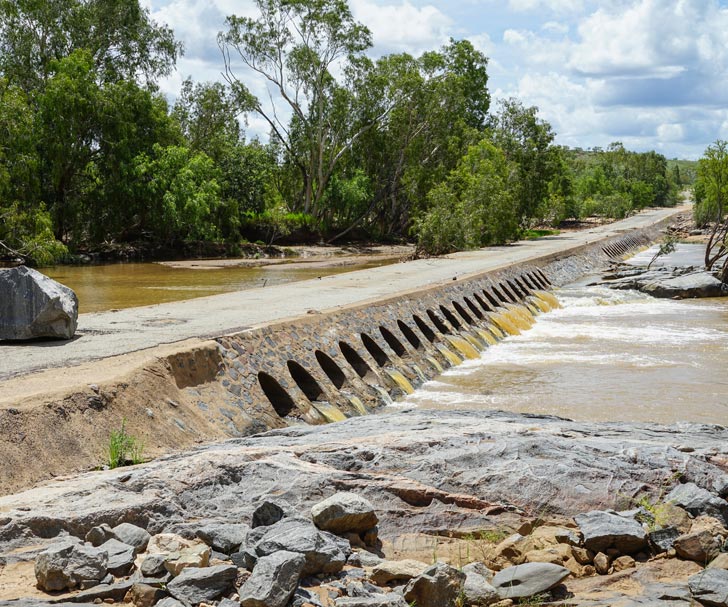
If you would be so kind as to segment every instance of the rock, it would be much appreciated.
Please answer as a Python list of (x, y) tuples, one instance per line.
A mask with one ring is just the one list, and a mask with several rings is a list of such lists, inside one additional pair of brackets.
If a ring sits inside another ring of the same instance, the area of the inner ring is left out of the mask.
[(419, 607), (440, 607), (453, 604), (461, 593), (466, 579), (466, 575), (453, 567), (444, 563), (437, 563), (427, 569), (419, 576), (409, 581), (404, 590), (404, 598), (409, 604), (413, 602)]
[(142, 575), (149, 577), (155, 577), (162, 576), (167, 572), (165, 566), (166, 556), (159, 554), (152, 554), (145, 557), (140, 566), (140, 571)]
[(686, 483), (678, 485), (666, 496), (665, 501), (681, 507), (694, 516), (706, 514), (719, 518), (725, 526), (728, 522), (728, 503), (723, 499), (700, 487), (693, 483)]
[(722, 542), (708, 530), (700, 530), (677, 537), (674, 542), (674, 548), (678, 556), (685, 559), (694, 561), (704, 566), (719, 554)]
[(145, 529), (129, 523), (121, 523), (112, 529), (113, 535), (117, 540), (133, 547), (136, 555), (146, 550), (151, 536)]
[(609, 573), (610, 565), (610, 558), (605, 554), (600, 552), (595, 555), (593, 562), (596, 573), (600, 575), (606, 575)]
[(524, 562), (534, 562), (551, 563), (559, 565), (562, 565), (573, 557), (571, 546), (564, 544), (558, 544), (553, 546), (539, 550), (534, 550), (527, 552), (524, 556)]
[(675, 298), (679, 299), (690, 298), (719, 297), (725, 294), (721, 281), (707, 271), (698, 271), (678, 276), (667, 276), (647, 282), (640, 287), (640, 291), (659, 298)]
[(687, 511), (680, 507), (670, 503), (661, 503), (656, 507), (655, 522), (662, 528), (675, 527), (681, 534), (689, 531), (692, 524), (691, 518)]
[(519, 533), (515, 533), (504, 539), (495, 547), (494, 552), (496, 560), (500, 559), (512, 563), (519, 564), (523, 562), (523, 553), (525, 537)]
[(131, 587), (125, 597), (123, 602), (131, 603), (136, 607), (151, 607), (167, 595), (164, 591), (157, 587), (141, 583), (134, 583)]
[(198, 530), (196, 535), (208, 545), (214, 549), (228, 555), (236, 552), (245, 541), (250, 528), (246, 525), (242, 524), (214, 524), (207, 525)]
[(22, 266), (14, 268), (0, 270), (0, 293), (5, 294), (0, 300), (0, 340), (24, 340), (38, 338), (48, 338), (71, 339), (76, 332), (78, 313), (78, 301), (74, 291), (35, 270)]
[(187, 607), (183, 603), (172, 597), (166, 597), (161, 600), (157, 603), (155, 607)]
[(394, 593), (382, 594), (378, 593), (365, 597), (344, 597), (336, 598), (334, 602), (335, 607), (409, 607), (408, 604), (402, 596), (393, 592)]
[(174, 576), (179, 575), (182, 570), (189, 567), (196, 568), (200, 568), (207, 567), (209, 563), (211, 552), (210, 548), (203, 543), (199, 543), (168, 554), (165, 560), (165, 569)]
[(584, 545), (587, 549), (597, 552), (603, 552), (610, 548), (614, 548), (622, 554), (638, 552), (647, 546), (647, 535), (640, 523), (633, 519), (623, 517), (612, 511), (593, 511), (588, 513), (577, 515), (574, 519), (580, 528), (584, 538)]
[(349, 532), (360, 533), (370, 530), (378, 524), (378, 518), (371, 503), (363, 497), (351, 492), (339, 492), (313, 506), (311, 512), (314, 523), (320, 529), (334, 533), (341, 534)]
[(692, 576), (688, 579), (688, 586), (694, 598), (704, 605), (712, 607), (728, 607), (728, 570), (720, 569), (707, 569)]
[(581, 565), (588, 565), (592, 563), (594, 558), (594, 553), (582, 547), (572, 546), (572, 554), (577, 562)]
[(570, 575), (570, 571), (564, 567), (547, 563), (528, 563), (504, 569), (496, 574), (491, 582), (501, 598), (526, 598), (547, 591), (560, 583)]
[(266, 500), (257, 507), (253, 513), (251, 528), (257, 528), (263, 526), (271, 526), (285, 518), (286, 514), (285, 510), (278, 504), (274, 502)]
[(130, 580), (125, 580), (107, 584), (100, 584), (79, 592), (73, 596), (73, 601), (82, 603), (87, 602), (91, 603), (97, 600), (103, 601), (109, 599), (119, 602), (123, 600), (129, 590), (135, 583)]
[(371, 576), (372, 581), (379, 585), (383, 585), (393, 581), (407, 581), (422, 574), (429, 566), (429, 565), (420, 561), (409, 559), (403, 560), (385, 560), (374, 566)]
[(175, 578), (167, 584), (167, 590), (171, 596), (184, 603), (197, 604), (203, 601), (213, 601), (232, 588), (237, 575), (237, 568), (233, 565), (220, 565), (212, 567), (187, 567)]
[(345, 550), (340, 538), (316, 528), (312, 522), (306, 519), (296, 518), (286, 518), (270, 527), (255, 547), (255, 551), (258, 557), (270, 555), (280, 550), (300, 553), (305, 556), (306, 562), (303, 573), (309, 575), (320, 573), (334, 573), (341, 570), (351, 550)]
[(365, 567), (375, 567), (383, 562), (384, 559), (366, 550), (360, 550), (351, 554), (347, 562), (349, 565)]
[(65, 540), (51, 546), (39, 554), (35, 563), (35, 575), (39, 588), (48, 591), (55, 591), (78, 588), (82, 588), (97, 584), (107, 576), (108, 555), (105, 551), (87, 544), (83, 544), (74, 538), (70, 540)]
[(94, 527), (85, 535), (85, 540), (90, 543), (96, 548), (108, 540), (115, 537), (111, 528), (109, 525), (105, 523)]
[(672, 548), (676, 539), (681, 535), (679, 530), (673, 526), (652, 531), (648, 534), (650, 544), (659, 552), (665, 552)]
[(235, 565), (248, 571), (252, 571), (257, 560), (257, 555), (253, 550), (245, 549), (240, 551), (233, 553), (230, 558)]
[(728, 553), (721, 553), (714, 559), (709, 563), (708, 568), (728, 569)]
[(477, 605), (485, 605), (497, 601), (499, 597), (495, 588), (489, 583), (495, 574), (481, 563), (476, 562), (463, 566), (462, 571), (466, 577), (463, 588), (466, 599), (471, 603)]
[(107, 570), (116, 577), (126, 576), (134, 566), (135, 555), (133, 547), (113, 538), (108, 540), (98, 548), (107, 552), (108, 558)]
[(614, 572), (618, 572), (623, 571), (627, 569), (631, 569), (636, 567), (636, 562), (631, 556), (625, 555), (617, 558), (612, 562)]
[(171, 533), (161, 533), (151, 537), (146, 549), (147, 553), (152, 554), (168, 554), (174, 552), (178, 552), (188, 547), (204, 545), (202, 541), (186, 539), (179, 535)]
[(239, 593), (241, 607), (285, 607), (296, 589), (306, 562), (305, 557), (300, 553), (284, 551), (279, 551), (269, 556), (265, 556), (258, 559), (252, 574), (241, 588)]

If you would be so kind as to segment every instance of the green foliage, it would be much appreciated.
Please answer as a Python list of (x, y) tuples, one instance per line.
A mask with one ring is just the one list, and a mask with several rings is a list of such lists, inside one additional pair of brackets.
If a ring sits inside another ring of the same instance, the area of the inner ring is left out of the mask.
[(143, 453), (144, 447), (143, 443), (133, 436), (127, 433), (126, 428), (126, 420), (123, 419), (120, 428), (110, 433), (107, 445), (107, 465), (112, 469), (123, 466), (137, 464), (143, 462)]

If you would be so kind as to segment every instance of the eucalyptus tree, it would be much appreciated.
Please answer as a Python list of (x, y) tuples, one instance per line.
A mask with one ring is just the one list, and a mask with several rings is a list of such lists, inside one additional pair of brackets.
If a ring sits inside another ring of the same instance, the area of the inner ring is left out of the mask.
[[(284, 149), (287, 158), (300, 172), (302, 185), (299, 206), (304, 212), (322, 216), (326, 188), (340, 161), (362, 135), (380, 121), (387, 112), (387, 108), (373, 114), (362, 111), (357, 84), (372, 64), (363, 53), (372, 45), (371, 34), (366, 27), (355, 21), (345, 0), (254, 0), (260, 15), (256, 18), (228, 16), (227, 31), (219, 33), (218, 42), (224, 57), (226, 78), (242, 106), (257, 113), (269, 124), (274, 137)], [(249, 76), (257, 77), (266, 98), (258, 98), (247, 84)], [(244, 77), (237, 69), (240, 62), (246, 73)]]
[(728, 141), (718, 140), (708, 147), (699, 162), (697, 184), (704, 198), (695, 206), (707, 207), (707, 214), (712, 216), (713, 227), (705, 252), (705, 266), (710, 271), (722, 258), (721, 278), (724, 282), (728, 282), (728, 220), (726, 220), (726, 203), (728, 199)]

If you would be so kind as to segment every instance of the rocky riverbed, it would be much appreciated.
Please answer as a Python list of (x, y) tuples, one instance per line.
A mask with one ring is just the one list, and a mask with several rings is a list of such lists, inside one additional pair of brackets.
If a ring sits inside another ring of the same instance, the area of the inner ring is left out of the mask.
[(6, 605), (38, 605), (50, 601), (89, 604), (128, 601), (136, 605), (302, 606), (453, 605), (510, 605), (521, 600), (560, 605), (728, 605), (728, 559), (725, 555), (728, 517), (728, 430), (718, 425), (678, 424), (667, 426), (612, 423), (580, 423), (558, 418), (504, 413), (397, 410), (323, 426), (298, 426), (200, 448), (138, 466), (62, 479), (0, 500), (0, 599), (27, 599)]

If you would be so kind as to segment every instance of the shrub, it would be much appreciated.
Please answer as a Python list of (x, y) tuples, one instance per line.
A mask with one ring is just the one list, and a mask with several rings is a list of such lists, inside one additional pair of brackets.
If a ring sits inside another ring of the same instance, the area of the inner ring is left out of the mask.
[(127, 433), (124, 419), (119, 430), (115, 430), (110, 433), (107, 448), (107, 465), (112, 469), (123, 466), (137, 464), (142, 462), (144, 445), (137, 438)]

